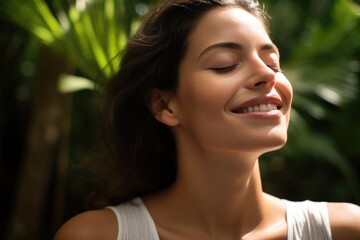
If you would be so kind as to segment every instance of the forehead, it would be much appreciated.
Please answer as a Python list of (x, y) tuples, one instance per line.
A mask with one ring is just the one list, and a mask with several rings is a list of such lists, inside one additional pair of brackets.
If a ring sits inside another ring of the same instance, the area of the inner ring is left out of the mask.
[(262, 45), (266, 42), (271, 42), (265, 26), (263, 22), (253, 15), (240, 7), (220, 7), (211, 10), (204, 15), (200, 20), (189, 37), (189, 47), (193, 48), (192, 51), (196, 49), (200, 51), (204, 47), (221, 42), (236, 42), (240, 44), (245, 48), (249, 45), (254, 44)]

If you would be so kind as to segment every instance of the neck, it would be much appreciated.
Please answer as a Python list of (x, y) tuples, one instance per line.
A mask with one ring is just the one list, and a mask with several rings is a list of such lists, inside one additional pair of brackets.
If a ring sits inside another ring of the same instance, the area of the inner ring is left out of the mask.
[(237, 229), (246, 233), (257, 226), (265, 213), (263, 208), (264, 202), (258, 163), (258, 159), (246, 159), (238, 157), (227, 157), (221, 159), (207, 158), (201, 160), (198, 166), (188, 158), (188, 164), (185, 162), (184, 166), (179, 166), (178, 178), (173, 191), (177, 197), (183, 196), (182, 202), (187, 202), (189, 207), (198, 210), (196, 214), (209, 232), (219, 232), (224, 231), (229, 233), (230, 229)]
[[(262, 191), (261, 181), (257, 157), (256, 155), (237, 153), (207, 153), (203, 152), (194, 154), (194, 151), (181, 151), (181, 147), (178, 152), (178, 174), (176, 183), (166, 193), (173, 207), (175, 216), (179, 216), (177, 226), (184, 224), (184, 229), (188, 229), (191, 221), (191, 225), (195, 231), (200, 229), (216, 238), (219, 235), (224, 237), (224, 235), (233, 236), (245, 235), (262, 223), (266, 214), (265, 207), (264, 195)], [(185, 220), (181, 223), (181, 219)]]

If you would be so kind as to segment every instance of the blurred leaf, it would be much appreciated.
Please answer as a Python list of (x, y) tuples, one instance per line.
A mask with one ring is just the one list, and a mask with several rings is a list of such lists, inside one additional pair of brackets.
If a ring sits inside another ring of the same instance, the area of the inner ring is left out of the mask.
[[(312, 64), (294, 63), (293, 66), (286, 67), (286, 75), (290, 80), (295, 90), (294, 104), (294, 108), (301, 108), (306, 112), (308, 108), (310, 110), (308, 103), (304, 102), (304, 97), (311, 94), (323, 100), (336, 106), (340, 107), (346, 103), (352, 101), (357, 97), (358, 89), (357, 87), (358, 83), (354, 65), (358, 64), (355, 60), (347, 59), (337, 59), (325, 62), (316, 61)], [(313, 103), (310, 105), (321, 105), (321, 102), (316, 103), (312, 98)], [(313, 115), (309, 110), (308, 114)]]
[[(271, 9), (270, 15), (274, 18), (274, 23), (272, 31), (274, 40), (283, 54), (282, 61), (283, 68), (294, 89), (293, 109), (290, 121), (289, 134), (289, 141), (286, 147), (280, 151), (283, 156), (301, 161), (309, 158), (328, 162), (341, 172), (358, 201), (360, 200), (360, 183), (356, 171), (352, 166), (349, 160), (344, 155), (343, 149), (339, 149), (337, 142), (342, 140), (332, 138), (327, 130), (336, 123), (335, 117), (339, 114), (343, 115), (346, 107), (350, 102), (358, 101), (359, 96), (360, 36), (360, 27), (359, 6), (348, 0), (339, 0), (323, 2), (322, 8), (315, 8), (315, 1), (292, 1), (279, 0), (275, 1), (266, 1)], [(336, 127), (343, 127), (340, 122)], [(348, 126), (344, 119), (343, 125)], [(330, 10), (324, 12), (324, 8)]]
[[(76, 1), (66, 0), (63, 1), (57, 0), (52, 1), (52, 10), (45, 0), (12, 0), (0, 2), (0, 10), (1, 16), (29, 31), (44, 44), (54, 49), (63, 56), (81, 71), (81, 73), (93, 81), (97, 80), (102, 86), (106, 83), (99, 81), (111, 78), (119, 69), (120, 56), (119, 53), (123, 50), (129, 35), (132, 30), (128, 27), (129, 18), (131, 22), (135, 21), (134, 16), (129, 17), (129, 11), (126, 11), (132, 3), (124, 0), (80, 0)], [(17, 11), (21, 14), (12, 14)]]
[(93, 90), (95, 89), (94, 82), (89, 79), (72, 75), (70, 75), (62, 74), (59, 78), (58, 88), (60, 92), (64, 93), (68, 93), (75, 92), (81, 90)]

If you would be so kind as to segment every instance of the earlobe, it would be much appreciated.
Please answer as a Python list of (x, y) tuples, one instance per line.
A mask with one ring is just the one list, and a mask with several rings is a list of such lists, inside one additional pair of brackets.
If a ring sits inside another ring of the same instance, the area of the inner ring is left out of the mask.
[(174, 127), (174, 126), (178, 125), (179, 122), (171, 106), (172, 96), (173, 95), (169, 93), (158, 89), (151, 89), (148, 94), (147, 104), (149, 109), (154, 117), (156, 119), (160, 122), (168, 126)]

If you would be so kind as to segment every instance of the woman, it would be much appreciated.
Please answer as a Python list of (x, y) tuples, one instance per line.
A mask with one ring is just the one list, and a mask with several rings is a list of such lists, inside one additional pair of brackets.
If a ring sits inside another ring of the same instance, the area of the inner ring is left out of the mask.
[(114, 160), (111, 166), (119, 179), (110, 183), (115, 194), (110, 193), (107, 204), (114, 206), (99, 210), (86, 212), (71, 219), (57, 233), (55, 240), (170, 239), (335, 239), (360, 239), (360, 208), (354, 205), (345, 203), (288, 202), (269, 195), (262, 191), (258, 159), (263, 154), (280, 148), (286, 143), (292, 96), (292, 86), (280, 70), (278, 49), (269, 37), (265, 14), (254, 0), (170, 0), (157, 7), (144, 22), (137, 34), (129, 41), (119, 74), (112, 81), (107, 89), (103, 124), (105, 135)]

